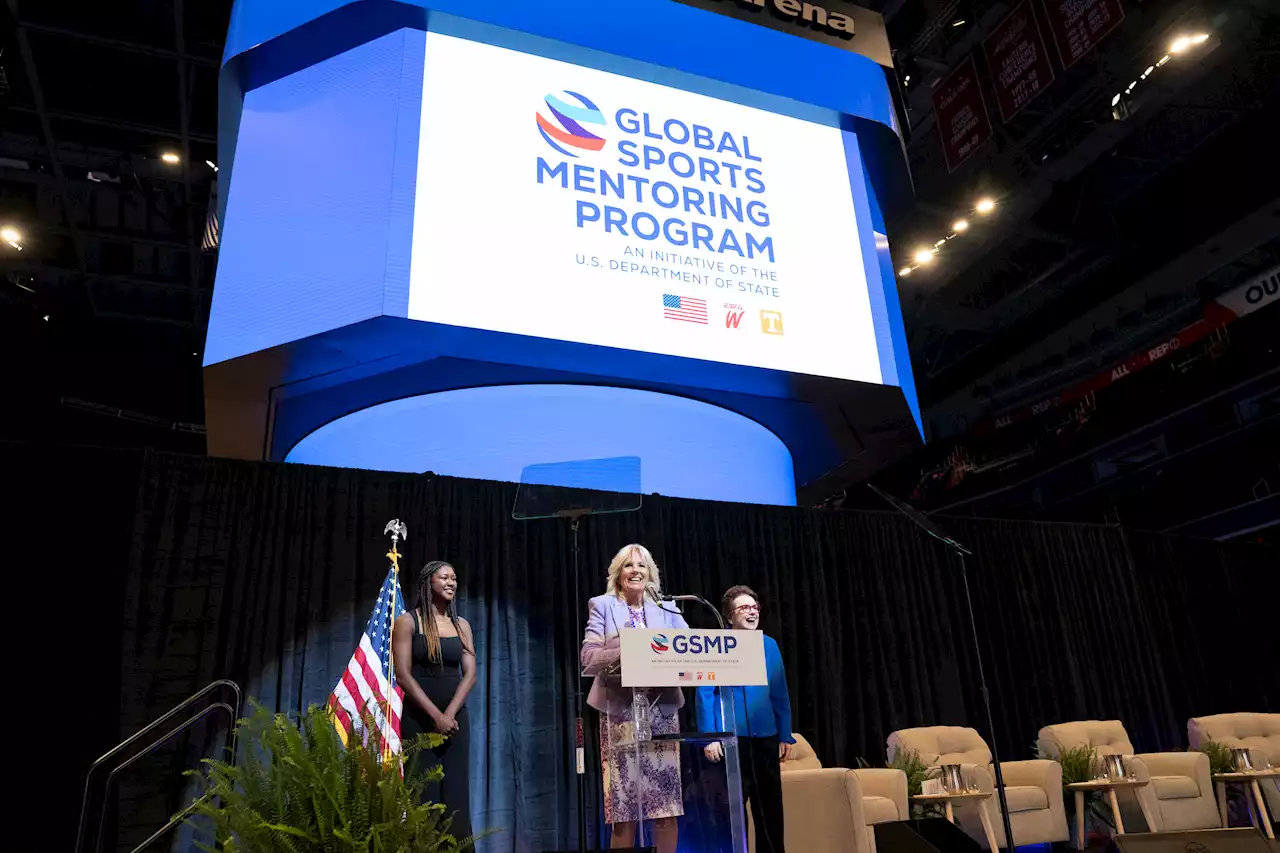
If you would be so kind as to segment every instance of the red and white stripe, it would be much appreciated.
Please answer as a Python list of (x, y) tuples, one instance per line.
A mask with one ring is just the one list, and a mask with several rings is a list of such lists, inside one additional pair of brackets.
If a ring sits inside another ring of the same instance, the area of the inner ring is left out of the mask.
[(386, 743), (392, 753), (399, 753), (401, 749), (400, 732), (403, 707), (403, 691), (397, 686), (391, 697), (391, 724), (389, 730), (386, 724), (387, 690), (387, 663), (380, 660), (371, 643), (369, 636), (365, 633), (340, 680), (331, 695), (329, 704), (337, 720), (339, 731), (347, 741), (353, 733), (361, 731), (365, 716), (371, 717), (386, 739)]

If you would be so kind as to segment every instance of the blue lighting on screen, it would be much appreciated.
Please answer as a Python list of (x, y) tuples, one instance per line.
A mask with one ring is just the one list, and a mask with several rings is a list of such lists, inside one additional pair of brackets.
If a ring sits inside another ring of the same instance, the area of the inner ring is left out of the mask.
[(793, 506), (797, 500), (791, 455), (779, 437), (751, 419), (719, 407), (686, 398), (635, 389), (584, 385), (512, 385), (446, 391), (382, 403), (341, 417), (307, 435), (285, 456), (288, 462), (403, 472), (432, 472), (443, 475), (519, 483), (526, 466), (582, 460), (632, 456), (640, 458), (640, 491), (676, 497)]
[(231, 190), (219, 254), (217, 280), (204, 356), (205, 366), (386, 314), (403, 316), (408, 299), (409, 267), (425, 41), (422, 34), (405, 28), (252, 91), (245, 96)]

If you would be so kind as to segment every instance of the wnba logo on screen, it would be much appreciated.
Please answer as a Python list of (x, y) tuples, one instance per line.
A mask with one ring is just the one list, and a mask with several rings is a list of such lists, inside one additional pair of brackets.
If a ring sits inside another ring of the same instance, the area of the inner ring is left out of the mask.
[(537, 127), (543, 138), (554, 150), (566, 156), (575, 158), (579, 156), (575, 151), (600, 151), (605, 143), (605, 139), (589, 128), (603, 129), (606, 125), (603, 113), (589, 98), (568, 90), (557, 93), (550, 93), (545, 96), (542, 108), (535, 113)]
[(724, 308), (726, 309), (725, 324), (725, 328), (737, 329), (745, 313), (745, 309), (739, 305), (725, 303)]

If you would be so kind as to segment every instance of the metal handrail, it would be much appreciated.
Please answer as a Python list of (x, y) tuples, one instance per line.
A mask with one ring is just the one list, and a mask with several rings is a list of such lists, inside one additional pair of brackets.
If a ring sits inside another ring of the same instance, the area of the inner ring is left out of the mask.
[[(145, 755), (149, 754), (172, 737), (212, 712), (224, 709), (230, 713), (230, 727), (229, 744), (231, 759), (235, 758), (235, 723), (239, 716), (242, 702), (242, 693), (238, 684), (228, 679), (219, 679), (206, 686), (98, 758), (87, 772), (74, 853), (82, 853), (85, 829), (94, 774), (110, 759), (116, 756), (215, 690), (228, 687), (234, 695), (234, 705), (221, 702), (208, 706), (182, 724), (172, 728), (109, 773), (104, 793), (109, 788), (111, 781), (117, 772)], [(95, 853), (100, 849), (102, 832), (105, 819), (105, 798), (94, 848)], [(151, 843), (156, 835), (143, 844)]]
[[(120, 764), (109, 773), (103, 791), (104, 802), (118, 773), (126, 769), (137, 761), (148, 756), (153, 750), (211, 714), (225, 709), (234, 728), (235, 713), (231, 707), (225, 703), (219, 702), (207, 706), (178, 726), (168, 731), (146, 748)], [(100, 814), (99, 826), (93, 850), (97, 853), (101, 850), (107, 815), (107, 809), (103, 808)]]

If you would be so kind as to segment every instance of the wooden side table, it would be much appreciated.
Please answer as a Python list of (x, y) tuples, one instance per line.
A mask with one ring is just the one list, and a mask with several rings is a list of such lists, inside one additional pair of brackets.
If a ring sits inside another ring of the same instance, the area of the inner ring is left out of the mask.
[[(1094, 791), (1106, 791), (1115, 824), (1116, 834), (1123, 835), (1125, 831), (1118, 804), (1116, 790), (1122, 788), (1137, 788), (1145, 786), (1149, 782), (1126, 779), (1107, 780), (1072, 783), (1066, 786), (1074, 792), (1077, 828), (1077, 850), (1084, 850), (1085, 794)], [(1155, 824), (1146, 804), (1140, 797), (1137, 798), (1149, 831), (1155, 831)]]
[(1280, 779), (1280, 769), (1274, 768), (1266, 770), (1233, 772), (1214, 774), (1213, 778), (1217, 791), (1217, 799), (1222, 826), (1226, 829), (1228, 820), (1226, 796), (1226, 785), (1232, 783), (1242, 784), (1252, 793), (1256, 806), (1257, 818), (1268, 839), (1275, 839), (1264, 798), (1258, 783), (1258, 779)]
[(999, 849), (988, 813), (980, 802), (993, 796), (992, 792), (965, 792), (915, 795), (910, 798), (914, 803), (929, 804), (943, 803), (946, 819), (955, 825), (953, 801), (979, 801), (978, 811), (984, 832), (986, 836), (991, 853), (998, 853)]

